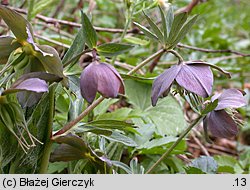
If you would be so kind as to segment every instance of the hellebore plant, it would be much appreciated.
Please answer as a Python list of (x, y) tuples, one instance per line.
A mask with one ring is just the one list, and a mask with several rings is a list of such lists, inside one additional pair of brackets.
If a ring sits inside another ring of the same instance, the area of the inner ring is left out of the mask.
[(207, 114), (207, 115), (204, 121), (204, 127), (208, 129), (209, 129), (213, 136), (217, 137), (228, 138), (237, 135), (238, 131), (237, 124), (229, 113), (227, 113), (227, 109), (238, 108), (247, 105), (247, 103), (244, 97), (243, 96), (242, 92), (236, 89), (226, 89), (228, 90), (224, 90), (221, 94), (214, 95), (211, 99), (213, 103), (216, 100), (218, 100), (218, 104), (214, 110)]

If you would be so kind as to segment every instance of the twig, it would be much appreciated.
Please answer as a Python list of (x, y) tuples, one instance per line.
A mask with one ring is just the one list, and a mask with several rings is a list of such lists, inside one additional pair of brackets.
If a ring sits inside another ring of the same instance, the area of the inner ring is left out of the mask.
[(42, 36), (38, 34), (35, 33), (34, 36), (40, 39), (47, 41), (56, 45), (62, 46), (62, 47), (66, 48), (70, 48), (70, 46), (62, 43), (48, 38), (44, 36)]
[(245, 56), (250, 56), (250, 54), (247, 54), (233, 50), (228, 49), (222, 50), (217, 50), (209, 49), (201, 48), (193, 46), (183, 44), (179, 43), (177, 46), (177, 47), (182, 48), (184, 48), (198, 51), (208, 53), (228, 53), (235, 54), (237, 55), (247, 57)]
[(192, 0), (188, 5), (182, 8), (181, 8), (175, 12), (181, 13), (182, 12), (186, 12), (190, 13), (193, 9), (194, 7), (200, 3), (200, 0)]
[[(81, 24), (64, 20), (57, 19), (41, 15), (42, 14), (37, 14), (36, 17), (37, 18), (47, 23), (58, 24), (66, 25), (79, 28), (81, 27)], [(124, 29), (112, 28), (108, 28), (96, 27), (96, 26), (94, 27), (97, 32), (102, 32), (119, 33), (123, 33)], [(20, 13), (27, 14), (27, 12), (26, 10), (13, 7), (8, 7)], [(139, 35), (140, 31), (136, 28), (133, 29), (129, 30), (128, 29), (127, 33), (138, 33)]]
[(207, 156), (211, 156), (210, 155), (205, 147), (195, 135), (194, 133), (191, 133), (191, 135), (196, 144), (200, 147), (201, 151)]

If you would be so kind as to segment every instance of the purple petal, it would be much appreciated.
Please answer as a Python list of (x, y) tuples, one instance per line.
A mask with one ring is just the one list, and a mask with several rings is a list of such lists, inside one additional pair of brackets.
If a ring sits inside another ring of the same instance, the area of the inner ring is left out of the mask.
[(181, 86), (187, 90), (196, 94), (203, 97), (207, 97), (211, 94), (212, 90), (213, 80), (213, 75), (211, 71), (209, 66), (204, 65), (200, 64), (184, 64), (186, 65), (182, 65), (182, 67), (176, 78), (177, 83)]
[(96, 73), (98, 77), (98, 92), (107, 98), (113, 98), (117, 97), (118, 93), (120, 89), (121, 84), (122, 84), (120, 79), (118, 78), (116, 73), (114, 73), (112, 69), (111, 70), (109, 65), (104, 63), (99, 63), (97, 68)]
[(108, 64), (105, 65), (108, 66), (117, 77), (120, 81), (121, 83), (119, 90), (119, 93), (124, 94), (125, 93), (124, 84), (123, 80), (120, 75), (117, 71), (112, 65)]
[(96, 70), (98, 69), (96, 65), (97, 64), (92, 63), (86, 67), (81, 74), (80, 81), (80, 88), (82, 97), (88, 101), (90, 103), (92, 103), (95, 98), (97, 92), (98, 82), (98, 78), (96, 75)]
[[(155, 106), (158, 100), (158, 98), (162, 96), (165, 92), (169, 92), (170, 90), (171, 85), (179, 72), (181, 68), (182, 67), (178, 65), (174, 65), (168, 69), (163, 73), (157, 77), (153, 84), (152, 89), (151, 98), (153, 107), (154, 106)], [(165, 95), (167, 95), (166, 93)]]
[(232, 118), (224, 110), (220, 110), (218, 111), (213, 111), (209, 113), (205, 119), (204, 124), (207, 125), (208, 129), (209, 129), (213, 136), (217, 137), (228, 138), (237, 135), (238, 131), (237, 125), (236, 124)]
[(223, 93), (215, 95), (212, 97), (212, 101), (215, 101), (213, 100), (218, 99), (218, 105), (215, 110), (221, 110), (227, 108), (238, 108), (246, 105), (247, 103), (243, 95), (239, 90), (235, 89), (226, 89), (228, 90), (224, 90)]

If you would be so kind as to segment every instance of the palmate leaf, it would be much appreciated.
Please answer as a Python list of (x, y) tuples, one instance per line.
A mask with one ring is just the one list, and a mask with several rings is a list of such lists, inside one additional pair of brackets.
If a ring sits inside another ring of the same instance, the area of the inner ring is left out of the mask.
[[(83, 33), (83, 29), (81, 28), (78, 32), (75, 38), (70, 47), (63, 58), (62, 63), (64, 64), (68, 62), (70, 60), (75, 56), (84, 50), (85, 42), (84, 34)], [(76, 62), (79, 58), (77, 58), (72, 62)]]
[(176, 36), (179, 32), (184, 23), (186, 22), (187, 18), (187, 13), (185, 12), (181, 13), (180, 13), (174, 16), (174, 18), (171, 28), (168, 39), (167, 40), (167, 44), (172, 44), (174, 41), (176, 37)]
[(27, 42), (31, 43), (34, 41), (33, 38), (33, 32), (32, 28), (30, 24), (26, 19), (16, 12), (4, 6), (0, 5), (0, 16), (5, 22), (16, 37), (20, 43), (27, 41)]
[(194, 15), (196, 16), (193, 16), (190, 20), (185, 23), (179, 32), (175, 39), (171, 45), (171, 47), (175, 47), (186, 35), (191, 29), (192, 27), (195, 23), (198, 17), (198, 15)]
[(93, 48), (96, 47), (97, 43), (97, 35), (95, 30), (86, 14), (81, 11), (82, 21), (83, 34), (85, 39), (86, 39), (86, 43), (91, 50)]
[(158, 41), (158, 37), (153, 33), (145, 27), (136, 22), (133, 23), (136, 25), (141, 31), (142, 29), (142, 31), (146, 36), (150, 38)]
[(174, 18), (174, 14), (172, 6), (170, 6), (166, 16), (166, 18), (167, 32), (168, 36), (171, 30), (172, 25)]
[(156, 36), (157, 36), (161, 43), (164, 43), (164, 37), (161, 31), (157, 25), (152, 21), (150, 17), (149, 18), (143, 10), (143, 12), (150, 26), (154, 32)]
[(163, 31), (164, 37), (164, 41), (165, 43), (168, 36), (168, 30), (166, 17), (164, 13), (164, 12), (160, 6), (158, 6), (158, 7), (160, 11), (161, 16), (161, 20)]
[(100, 44), (102, 45), (97, 46), (97, 50), (100, 55), (107, 56), (115, 56), (121, 54), (130, 50), (134, 47), (134, 46), (126, 44), (114, 43), (103, 43), (105, 44)]

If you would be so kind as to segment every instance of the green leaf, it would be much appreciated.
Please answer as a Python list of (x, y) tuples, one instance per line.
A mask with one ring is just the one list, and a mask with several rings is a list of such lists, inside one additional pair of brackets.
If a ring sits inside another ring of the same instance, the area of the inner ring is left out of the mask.
[[(168, 149), (173, 145), (177, 138), (174, 141), (174, 137), (162, 137), (164, 138), (155, 139), (144, 144), (149, 147), (148, 148), (144, 148), (140, 150), (140, 154), (153, 154), (151, 155), (160, 154), (164, 154), (166, 151)], [(183, 154), (186, 149), (186, 144), (185, 140), (182, 140), (175, 148), (171, 153), (172, 155), (175, 154)]]
[(195, 23), (198, 17), (198, 15), (196, 15), (192, 17), (188, 22), (184, 24), (177, 36), (173, 43), (171, 45), (172, 48), (176, 46), (186, 35), (190, 30)]
[[(63, 66), (61, 62), (61, 60), (56, 50), (50, 46), (46, 45), (37, 45), (37, 46), (42, 52), (39, 51), (37, 51), (36, 56), (42, 64), (46, 71), (47, 71), (52, 74), (54, 74), (62, 78), (63, 78), (63, 84), (67, 86), (67, 80), (63, 73)], [(42, 53), (43, 52), (46, 52), (44, 53), (46, 54)]]
[(132, 174), (131, 168), (122, 162), (118, 161), (111, 161), (112, 165), (113, 165), (122, 169), (128, 174)]
[(81, 114), (84, 103), (84, 101), (81, 97), (81, 99), (77, 99), (73, 101), (74, 100), (70, 100), (70, 106), (68, 114), (68, 122), (74, 120), (76, 118)]
[(0, 64), (5, 64), (7, 62), (9, 55), (10, 57), (11, 52), (18, 48), (19, 46), (20, 48), (20, 44), (19, 43), (14, 41), (15, 39), (13, 37), (7, 36), (3, 36), (5, 37), (0, 37)]
[(150, 42), (146, 40), (143, 40), (139, 38), (132, 36), (127, 36), (129, 37), (125, 37), (123, 40), (123, 41), (134, 44), (144, 46), (148, 45)]
[(183, 131), (184, 131), (187, 125), (182, 108), (176, 100), (176, 99), (171, 96), (168, 96), (160, 100), (158, 105), (154, 107), (150, 107), (145, 113), (145, 116), (148, 117), (149, 121), (156, 127), (157, 133), (158, 134), (162, 136), (168, 135), (175, 136), (179, 134)]
[(150, 31), (145, 27), (136, 22), (133, 23), (136, 25), (141, 31), (142, 29), (142, 31), (146, 36), (150, 38), (158, 41), (158, 37), (153, 33)]
[(138, 109), (144, 110), (150, 106), (151, 104), (150, 96), (151, 92), (151, 85), (146, 83), (141, 82), (129, 79), (127, 80), (125, 80), (125, 89), (126, 95), (128, 99), (128, 102), (134, 106), (136, 108), (140, 108)]
[(234, 157), (231, 156), (221, 155), (216, 156), (218, 155), (214, 156), (214, 159), (217, 161), (218, 165), (218, 172), (221, 173), (229, 173), (236, 174), (234, 173), (240, 174), (244, 172), (244, 171), (241, 167), (239, 163)]
[(85, 126), (83, 127), (79, 127), (75, 129), (76, 133), (80, 133), (91, 132), (97, 135), (99, 135), (107, 139), (112, 141), (121, 143), (125, 145), (133, 147), (137, 146), (136, 142), (132, 139), (126, 135), (121, 133), (117, 131), (113, 131), (109, 129), (107, 129), (91, 126), (92, 127)]
[(23, 17), (18, 13), (8, 8), (1, 5), (0, 6), (0, 16), (5, 22), (16, 37), (18, 40), (18, 41), (22, 43), (22, 42), (26, 41), (30, 43), (33, 42), (33, 33), (32, 28), (29, 22)]
[(128, 101), (131, 104), (135, 107), (143, 111), (141, 115), (144, 122), (148, 124), (152, 124), (156, 129), (156, 133), (162, 136), (169, 135), (175, 136), (181, 133), (186, 127), (186, 123), (182, 109), (178, 102), (171, 96), (166, 97), (160, 100), (159, 99), (160, 103), (156, 107), (152, 107), (150, 98), (151, 94), (151, 85), (146, 83), (133, 80), (129, 79), (130, 80), (125, 80), (125, 90)]
[(137, 145), (136, 142), (131, 139), (132, 138), (127, 137), (127, 135), (124, 135), (115, 131), (114, 130), (110, 136), (103, 135), (103, 137), (104, 137), (112, 141), (119, 142), (127, 146), (134, 147), (138, 146)]
[(80, 90), (80, 81), (79, 77), (78, 77), (74, 75), (69, 75), (67, 76), (68, 78), (69, 84), (69, 88), (71, 91), (72, 92), (76, 95), (78, 99), (81, 99), (82, 98)]
[(170, 6), (166, 16), (166, 22), (167, 28), (167, 32), (168, 36), (167, 34), (168, 37), (171, 30), (172, 26), (172, 25), (174, 18), (174, 14), (172, 6)]
[(205, 109), (202, 110), (202, 115), (205, 115), (212, 111), (217, 107), (218, 103), (218, 99), (215, 100), (207, 105), (205, 108)]
[(189, 166), (200, 169), (202, 172), (211, 174), (215, 174), (217, 171), (218, 167), (217, 163), (214, 159), (213, 157), (209, 156), (202, 156), (198, 158), (193, 160)]
[(130, 108), (124, 107), (119, 109), (118, 109), (112, 112), (105, 113), (101, 115), (98, 116), (97, 119), (110, 119), (115, 120), (124, 121), (132, 117), (136, 117), (137, 115), (136, 111)]
[(0, 118), (0, 169), (1, 173), (5, 173), (3, 171), (4, 167), (10, 163), (12, 161), (16, 154), (18, 146), (16, 138), (13, 135), (6, 127), (4, 123), (3, 123)]
[(156, 36), (157, 36), (160, 41), (160, 42), (164, 43), (164, 37), (158, 26), (151, 20), (151, 18), (146, 15), (144, 11), (143, 12), (150, 26), (154, 32)]
[(125, 52), (127, 52), (133, 48), (134, 46), (126, 44), (112, 43), (103, 43), (105, 44), (100, 44), (102, 45), (97, 46), (97, 50), (100, 55), (107, 56), (115, 56), (121, 54)]
[(82, 25), (83, 31), (83, 35), (86, 40), (86, 43), (91, 50), (93, 48), (96, 47), (97, 43), (97, 35), (95, 30), (86, 14), (81, 11), (82, 19)]
[(160, 11), (161, 17), (161, 21), (163, 30), (164, 38), (164, 44), (166, 42), (168, 35), (168, 29), (167, 24), (166, 17), (161, 7), (159, 5), (158, 7)]
[(94, 111), (94, 116), (97, 117), (103, 114), (105, 114), (110, 106), (115, 103), (118, 102), (118, 99), (104, 99), (95, 109), (94, 107), (93, 113)]
[(56, 173), (60, 173), (65, 169), (68, 167), (68, 163), (64, 162), (56, 162), (52, 163), (49, 163), (48, 170), (48, 172), (46, 173), (51, 174)]
[(109, 129), (116, 129), (124, 131), (127, 131), (129, 127), (130, 128), (134, 128), (135, 127), (133, 123), (128, 123), (123, 121), (113, 120), (95, 120), (97, 121), (92, 121), (85, 124), (82, 126), (92, 126), (100, 128)]
[[(78, 32), (70, 47), (67, 51), (64, 57), (63, 56), (62, 64), (64, 64), (71, 60), (71, 59), (84, 50), (85, 40), (83, 33), (83, 29), (81, 28)], [(75, 62), (80, 58), (76, 58), (78, 59), (73, 60), (73, 62)]]
[(172, 44), (176, 38), (180, 30), (185, 22), (186, 22), (187, 18), (187, 13), (185, 12), (181, 13), (180, 13), (176, 15), (175, 15), (171, 28), (168, 39), (167, 40), (167, 45)]

